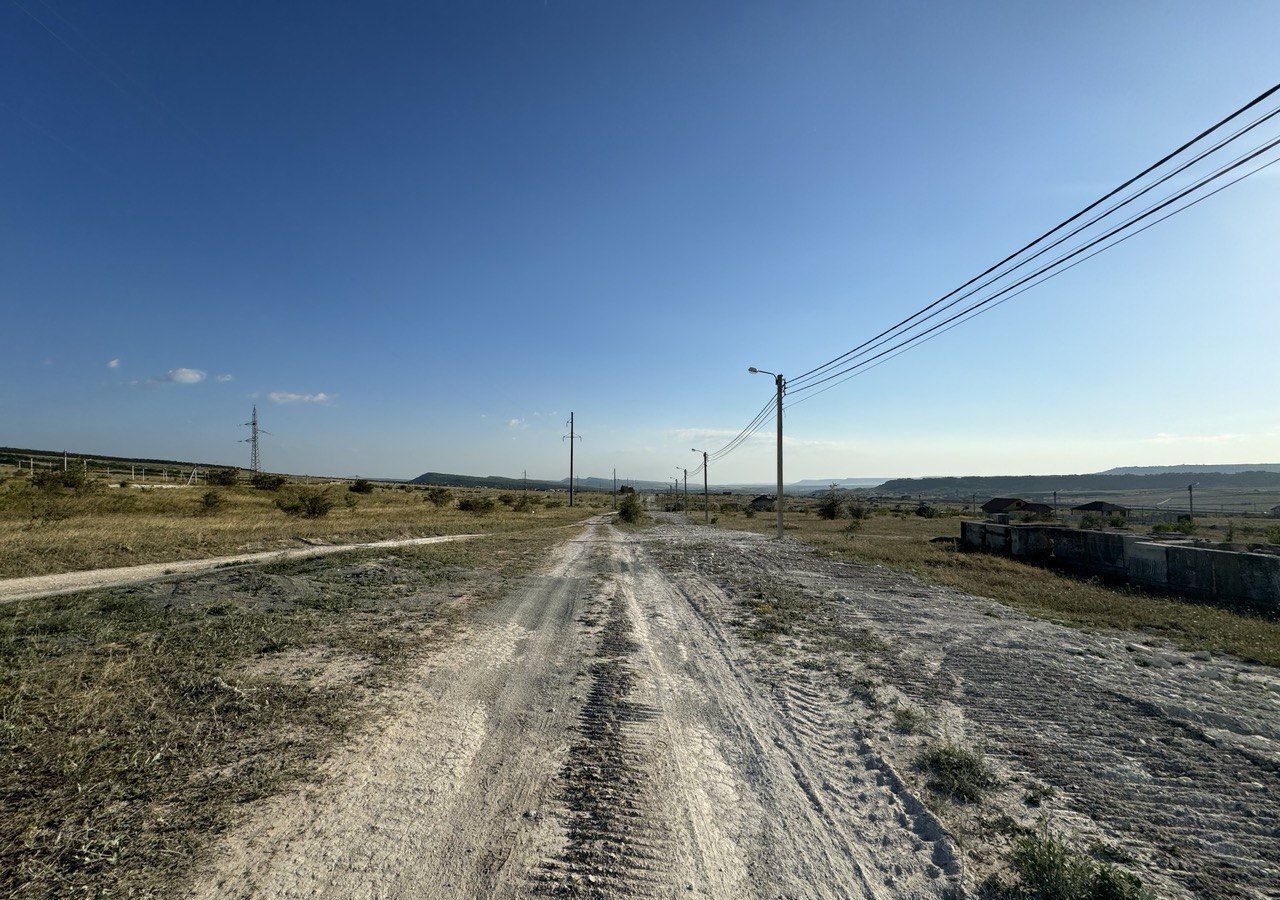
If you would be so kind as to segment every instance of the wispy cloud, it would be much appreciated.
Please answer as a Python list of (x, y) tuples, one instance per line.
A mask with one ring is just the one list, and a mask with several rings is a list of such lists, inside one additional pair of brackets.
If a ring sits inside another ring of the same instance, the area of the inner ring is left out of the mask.
[(274, 403), (281, 404), (303, 403), (318, 404), (327, 404), (333, 399), (334, 395), (322, 392), (312, 393), (300, 393), (280, 391), (272, 391), (267, 394), (269, 400)]
[(1185, 435), (1163, 432), (1141, 440), (1146, 443), (1166, 444), (1219, 444), (1236, 442), (1247, 438), (1249, 436), (1237, 433), (1199, 434)]
[(205, 380), (208, 374), (201, 370), (191, 368), (179, 367), (168, 371), (164, 380), (172, 383), (183, 384), (196, 384)]
[(121, 364), (121, 360), (118, 358), (113, 358), (106, 363), (106, 367), (110, 369), (118, 369)]
[(220, 374), (216, 376), (216, 381), (222, 383), (229, 382), (234, 380), (234, 376), (230, 374)]
[(506, 426), (513, 429), (527, 427), (526, 423), (523, 419), (517, 418), (512, 418), (506, 421)]

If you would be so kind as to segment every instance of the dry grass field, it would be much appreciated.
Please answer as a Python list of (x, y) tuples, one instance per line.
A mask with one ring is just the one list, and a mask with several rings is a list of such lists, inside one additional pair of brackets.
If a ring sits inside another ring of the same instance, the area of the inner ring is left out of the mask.
[[(910, 572), (926, 582), (948, 586), (972, 595), (994, 599), (1037, 616), (1078, 627), (1135, 629), (1153, 633), (1183, 648), (1225, 651), (1245, 659), (1280, 667), (1280, 623), (1215, 607), (1107, 584), (989, 554), (961, 552), (948, 543), (931, 543), (935, 537), (958, 537), (960, 517), (922, 518), (910, 512), (872, 515), (853, 524), (849, 518), (825, 520), (811, 508), (787, 512), (786, 534), (817, 546), (822, 552), (854, 562)], [(773, 512), (762, 512), (748, 518), (741, 510), (716, 511), (719, 527), (770, 533), (777, 527)], [(702, 522), (701, 510), (690, 511), (691, 521)]]
[[(318, 485), (287, 484), (278, 490), (258, 490), (246, 484), (224, 487), (123, 487), (103, 479), (91, 479), (84, 488), (37, 487), (26, 477), (10, 475), (0, 483), (0, 578), (29, 576), (105, 567), (205, 558), (233, 553), (282, 549), (309, 543), (345, 543), (463, 533), (484, 533), (569, 524), (609, 506), (610, 498), (597, 494), (580, 494), (575, 508), (565, 506), (566, 495), (530, 492), (522, 502), (520, 493), (449, 488), (449, 498), (437, 506), (429, 490), (416, 486), (375, 485), (371, 493), (351, 493), (346, 482)], [(332, 507), (320, 517), (282, 510), (302, 496), (325, 496)], [(480, 510), (460, 510), (458, 500), (480, 499)]]
[[(495, 535), (477, 541), (371, 553), (366, 551), (313, 560), (210, 573), (175, 583), (151, 584), (14, 602), (0, 607), (0, 897), (171, 896), (209, 842), (255, 802), (315, 776), (317, 761), (355, 727), (382, 713), (399, 674), (537, 564), (565, 532), (546, 530)], [(404, 528), (413, 524), (393, 495), (365, 509), (389, 511)], [(471, 522), (427, 517), (444, 528)], [(488, 524), (508, 526), (518, 521), (510, 516)], [(273, 534), (264, 510), (261, 533)]]

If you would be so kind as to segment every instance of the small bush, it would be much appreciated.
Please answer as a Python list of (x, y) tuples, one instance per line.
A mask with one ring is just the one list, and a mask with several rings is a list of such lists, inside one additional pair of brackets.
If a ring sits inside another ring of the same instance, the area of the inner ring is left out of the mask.
[(864, 522), (863, 520), (855, 518), (850, 520), (845, 526), (843, 530), (846, 535), (853, 535), (859, 533), (862, 529)]
[(207, 485), (216, 486), (228, 487), (237, 485), (239, 481), (239, 475), (236, 469), (232, 468), (220, 468), (208, 470), (204, 475)]
[(852, 519), (860, 521), (868, 517), (868, 512), (865, 506), (859, 503), (850, 505), (848, 509), (849, 514)]
[(989, 770), (981, 753), (947, 741), (941, 741), (925, 749), (917, 760), (917, 766), (931, 776), (929, 788), (963, 802), (976, 802), (982, 799), (986, 791), (995, 784), (995, 777)]
[(1011, 853), (1011, 883), (993, 879), (985, 885), (981, 896), (1008, 900), (1147, 900), (1153, 896), (1138, 878), (1107, 863), (1096, 861), (1071, 849), (1066, 843), (1046, 831), (1038, 835), (1025, 835), (1017, 840)]
[(284, 476), (260, 472), (253, 474), (250, 479), (250, 484), (256, 489), (268, 491), (278, 491), (288, 482)]
[(912, 734), (922, 731), (926, 723), (926, 716), (917, 708), (912, 706), (900, 705), (893, 710), (893, 722), (895, 729), (904, 733)]
[(1127, 520), (1122, 516), (1113, 516), (1108, 519), (1108, 526), (1112, 528), (1122, 529), (1126, 529), (1128, 526)]
[(752, 518), (756, 515), (754, 507), (748, 506), (744, 508), (743, 515), (747, 518)]
[(468, 497), (461, 499), (457, 502), (457, 508), (461, 511), (471, 512), (478, 515), (483, 515), (492, 512), (496, 505), (493, 499), (485, 496), (478, 497)]
[(425, 499), (438, 508), (444, 507), (453, 501), (453, 494), (450, 490), (440, 487), (432, 487), (427, 490)]
[(1100, 527), (1101, 521), (1098, 517), (1091, 515), (1085, 515), (1081, 517), (1078, 527), (1083, 530), (1096, 529)]
[(57, 469), (37, 471), (31, 479), (31, 483), (38, 489), (53, 492), (61, 489), (82, 490), (89, 485), (82, 467), (70, 466), (65, 470)]
[(507, 493), (503, 493), (498, 496), (497, 501), (506, 506), (511, 507), (515, 505), (518, 499), (515, 494)]
[(210, 513), (215, 512), (225, 505), (225, 501), (217, 491), (209, 490), (202, 495), (200, 503), (202, 511)]
[(563, 506), (563, 501), (556, 499), (547, 499), (543, 505), (548, 509), (555, 509)]
[(915, 515), (923, 518), (927, 518), (931, 519), (936, 518), (940, 515), (940, 511), (935, 507), (922, 502), (915, 508)]
[(332, 509), (334, 505), (333, 501), (324, 490), (299, 489), (286, 497), (277, 498), (276, 503), (277, 508), (289, 515), (298, 516), (305, 518), (318, 518), (326, 516)]
[(526, 494), (521, 494), (511, 505), (513, 510), (517, 512), (526, 512), (534, 505), (531, 497)]
[(1280, 545), (1280, 526), (1276, 526), (1268, 529), (1266, 533), (1267, 541), (1272, 544)]
[(620, 502), (618, 508), (618, 518), (622, 521), (631, 524), (633, 524), (641, 520), (644, 514), (641, 506), (634, 492), (624, 496)]
[(349, 492), (357, 494), (371, 494), (374, 490), (374, 486), (369, 480), (362, 478), (357, 478), (348, 487)]
[(818, 508), (818, 513), (821, 518), (828, 520), (834, 520), (840, 518), (843, 513), (842, 503), (833, 492), (822, 501)]

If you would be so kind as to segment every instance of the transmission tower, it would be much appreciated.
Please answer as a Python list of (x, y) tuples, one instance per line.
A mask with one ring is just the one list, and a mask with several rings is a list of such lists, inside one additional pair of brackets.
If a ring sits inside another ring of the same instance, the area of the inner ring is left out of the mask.
[(251, 436), (239, 442), (246, 442), (251, 444), (251, 456), (250, 471), (256, 474), (260, 471), (260, 445), (259, 438), (260, 434), (271, 434), (264, 429), (260, 429), (257, 411), (255, 403), (252, 410), (251, 421), (242, 424), (242, 428), (248, 426), (251, 430)]

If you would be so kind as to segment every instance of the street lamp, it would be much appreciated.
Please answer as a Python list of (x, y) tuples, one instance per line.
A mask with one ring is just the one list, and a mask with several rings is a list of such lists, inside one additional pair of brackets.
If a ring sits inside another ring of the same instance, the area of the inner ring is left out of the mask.
[(775, 379), (776, 388), (777, 452), (777, 492), (775, 502), (777, 518), (777, 537), (780, 541), (784, 537), (783, 516), (783, 396), (786, 382), (782, 374), (761, 370), (755, 367), (749, 367), (748, 371), (753, 374), (761, 374), (772, 375)]
[(703, 461), (702, 467), (704, 475), (704, 524), (709, 526), (709, 506), (708, 483), (708, 474), (707, 470), (708, 464), (708, 452), (693, 448), (691, 452), (702, 453)]

